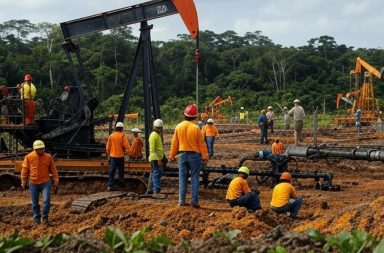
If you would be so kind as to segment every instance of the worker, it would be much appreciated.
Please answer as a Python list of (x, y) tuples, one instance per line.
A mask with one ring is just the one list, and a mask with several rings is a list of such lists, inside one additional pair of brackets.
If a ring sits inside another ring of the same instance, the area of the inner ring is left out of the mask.
[(362, 132), (361, 117), (361, 110), (359, 109), (358, 108), (355, 114), (355, 123), (356, 129), (358, 133)]
[(268, 119), (266, 116), (266, 112), (265, 110), (261, 110), (261, 114), (259, 115), (258, 122), (260, 129), (260, 144), (268, 144), (267, 132), (268, 130)]
[[(42, 217), (43, 224), (50, 225), (49, 221), (49, 217), (51, 194), (51, 182), (50, 173), (53, 178), (53, 183), (54, 193), (57, 193), (59, 180), (57, 169), (51, 156), (47, 153), (45, 153), (45, 146), (44, 142), (40, 140), (36, 140), (33, 144), (34, 151), (31, 152), (25, 156), (22, 166), (21, 177), (21, 186), (24, 191), (27, 185), (27, 178), (29, 178), (29, 187), (31, 199), (34, 223), (39, 226)], [(42, 213), (40, 212), (39, 197), (41, 193), (43, 201), (42, 204)]]
[(199, 178), (202, 161), (204, 165), (208, 162), (209, 158), (206, 144), (205, 144), (203, 136), (198, 126), (194, 122), (198, 116), (198, 109), (195, 103), (186, 107), (184, 111), (184, 120), (176, 126), (172, 140), (169, 158), (170, 163), (174, 161), (176, 154), (179, 154), (179, 160), (178, 164), (179, 168), (179, 206), (187, 206), (186, 198), (188, 179), (188, 174), (191, 174), (191, 183), (192, 187), (191, 192), (191, 206), (195, 208), (200, 208), (199, 201)]
[(136, 128), (130, 129), (133, 136), (133, 138), (132, 142), (130, 146), (129, 154), (129, 158), (132, 160), (141, 160), (143, 157), (142, 151), (144, 146), (142, 138), (138, 135), (141, 133), (140, 129)]
[(272, 154), (280, 155), (284, 153), (284, 147), (283, 143), (278, 140), (280, 139), (276, 139), (274, 143), (272, 145)]
[(305, 113), (303, 108), (300, 104), (300, 100), (299, 99), (295, 99), (294, 102), (294, 107), (287, 113), (291, 116), (293, 116), (294, 124), (294, 133), (295, 145), (299, 145), (300, 144), (298, 143), (303, 141), (302, 135), (302, 132), (304, 124)]
[(109, 175), (108, 186), (107, 191), (112, 191), (114, 187), (114, 182), (116, 170), (118, 170), (118, 176), (119, 180), (118, 183), (121, 188), (124, 188), (124, 160), (125, 154), (129, 154), (130, 146), (128, 140), (126, 136), (123, 132), (124, 125), (123, 122), (117, 122), (115, 128), (115, 132), (112, 133), (108, 138), (106, 146), (106, 152), (109, 159)]
[(238, 169), (239, 176), (233, 179), (230, 183), (226, 195), (226, 199), (231, 207), (238, 206), (245, 207), (249, 212), (253, 212), (257, 210), (261, 209), (259, 195), (259, 190), (251, 191), (246, 180), (249, 176), (250, 172), (248, 168), (243, 166)]
[(245, 122), (245, 114), (246, 114), (244, 110), (244, 107), (240, 107), (240, 111), (239, 116), (240, 124), (244, 124)]
[(151, 193), (156, 194), (160, 193), (161, 189), (161, 179), (163, 172), (164, 166), (163, 161), (164, 157), (162, 137), (161, 136), (163, 130), (164, 122), (160, 119), (156, 119), (153, 123), (154, 128), (152, 132), (149, 137), (149, 160), (151, 164), (151, 170), (148, 189), (147, 193)]
[(288, 108), (286, 107), (283, 108), (283, 112), (284, 128), (285, 130), (289, 130), (290, 126), (290, 123), (291, 119), (289, 114), (288, 113)]
[(214, 153), (214, 147), (215, 139), (219, 137), (219, 132), (217, 128), (214, 124), (214, 123), (213, 119), (209, 118), (207, 121), (207, 123), (202, 129), (202, 133), (207, 146), (208, 151), (210, 160), (213, 157)]
[(274, 131), (274, 122), (276, 118), (275, 114), (273, 110), (273, 107), (272, 106), (268, 106), (268, 112), (266, 114), (268, 121), (268, 128), (270, 129), (270, 133), (273, 133)]
[(32, 82), (32, 78), (31, 74), (26, 74), (24, 78), (25, 82), (21, 84), (20, 88), (21, 98), (24, 102), (25, 112), (25, 124), (27, 125), (34, 124), (34, 121), (36, 113), (36, 102), (34, 101), (36, 94), (37, 91), (35, 86)]
[(295, 188), (291, 185), (292, 179), (292, 175), (288, 172), (283, 172), (280, 177), (280, 182), (274, 187), (272, 195), (272, 200), (270, 204), (273, 211), (279, 214), (286, 213), (292, 218), (297, 218), (298, 213), (302, 205), (302, 200), (297, 194)]

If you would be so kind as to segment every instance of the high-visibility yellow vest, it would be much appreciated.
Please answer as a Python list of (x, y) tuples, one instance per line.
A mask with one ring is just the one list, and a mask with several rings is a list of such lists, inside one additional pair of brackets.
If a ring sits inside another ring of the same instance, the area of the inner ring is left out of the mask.
[(241, 120), (245, 119), (245, 112), (240, 112), (240, 118)]
[(21, 98), (24, 99), (35, 99), (37, 90), (33, 83), (28, 84), (26, 81), (24, 84), (23, 82), (21, 89)]

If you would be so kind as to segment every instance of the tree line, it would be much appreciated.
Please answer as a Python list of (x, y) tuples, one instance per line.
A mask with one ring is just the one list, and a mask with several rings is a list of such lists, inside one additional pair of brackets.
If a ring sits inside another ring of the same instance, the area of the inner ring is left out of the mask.
[[(306, 45), (298, 47), (284, 47), (275, 43), (260, 31), (249, 32), (241, 37), (232, 30), (217, 34), (212, 31), (206, 30), (200, 32), (200, 50), (202, 57), (199, 67), (199, 100), (200, 108), (209, 103), (217, 96), (225, 97), (232, 96), (234, 106), (223, 106), (223, 112), (229, 116), (238, 112), (241, 106), (257, 115), (260, 109), (271, 105), (280, 110), (277, 105), (290, 107), (294, 98), (299, 98), (307, 112), (325, 108), (327, 113), (336, 113), (336, 95), (341, 92), (346, 93), (353, 87), (349, 74), (354, 67), (358, 56), (379, 70), (384, 64), (384, 51), (380, 49), (355, 48), (343, 44), (339, 45), (333, 37), (326, 35), (309, 39)], [(0, 24), (0, 83), (12, 87), (23, 81), (24, 73), (31, 73), (38, 90), (38, 97), (48, 103), (54, 97), (59, 96), (65, 84), (75, 85), (74, 78), (62, 47), (63, 39), (59, 25), (43, 22), (36, 25), (27, 20), (11, 20)], [(75, 43), (79, 44), (86, 71), (93, 93), (102, 102), (95, 113), (99, 114), (117, 112), (126, 86), (137, 45), (139, 39), (133, 35), (131, 27), (120, 27), (105, 33), (96, 33), (75, 39)], [(196, 101), (196, 67), (194, 59), (195, 43), (187, 34), (179, 34), (177, 40), (152, 42), (161, 109), (165, 118), (172, 119), (173, 115), (180, 115), (183, 108), (187, 103)], [(142, 79), (138, 76), (128, 108), (129, 112), (143, 112)], [(383, 107), (384, 82), (376, 79), (374, 88), (375, 94)]]

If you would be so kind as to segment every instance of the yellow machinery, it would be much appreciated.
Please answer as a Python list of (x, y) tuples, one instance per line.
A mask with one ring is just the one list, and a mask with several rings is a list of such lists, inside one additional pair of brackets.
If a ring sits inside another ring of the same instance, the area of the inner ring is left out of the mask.
[[(350, 74), (351, 82), (354, 81), (355, 85), (353, 91), (349, 92), (344, 97), (342, 93), (338, 93), (337, 102), (337, 110), (339, 107), (340, 100), (345, 101), (350, 107), (347, 111), (348, 116), (344, 118), (336, 118), (335, 120), (337, 125), (354, 125), (354, 115), (359, 108), (362, 113), (361, 118), (363, 124), (370, 124), (377, 121), (377, 117), (380, 111), (379, 106), (378, 100), (374, 98), (373, 81), (373, 75), (379, 79), (381, 78), (382, 73), (363, 60), (359, 56), (356, 61), (356, 65), (354, 70), (351, 70)], [(363, 79), (363, 83), (361, 85), (361, 79)]]
[(203, 118), (204, 117), (211, 118), (217, 123), (226, 123), (228, 122), (228, 118), (224, 117), (220, 112), (220, 106), (221, 106), (225, 104), (232, 105), (232, 100), (231, 96), (229, 96), (225, 99), (223, 99), (219, 96), (217, 96), (210, 104), (205, 107), (205, 113), (202, 113), (201, 117)]

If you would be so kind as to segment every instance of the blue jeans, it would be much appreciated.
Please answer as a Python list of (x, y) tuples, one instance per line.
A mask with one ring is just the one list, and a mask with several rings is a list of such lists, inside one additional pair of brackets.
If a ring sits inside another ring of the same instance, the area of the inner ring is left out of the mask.
[(272, 210), (279, 214), (283, 213), (290, 212), (290, 217), (292, 218), (296, 218), (300, 209), (301, 209), (302, 203), (302, 198), (298, 197), (295, 199), (290, 199), (289, 203), (286, 205), (285, 206), (276, 208), (277, 207), (272, 207)]
[(192, 187), (191, 196), (191, 204), (198, 204), (199, 200), (199, 178), (201, 166), (202, 158), (200, 153), (190, 152), (180, 152), (179, 157), (179, 204), (185, 204), (188, 182), (188, 173), (192, 174), (191, 175), (191, 183)]
[(161, 179), (163, 172), (163, 167), (158, 166), (158, 161), (156, 160), (152, 161), (151, 162), (151, 167), (152, 169), (151, 174), (150, 189), (152, 189), (154, 193), (159, 193), (161, 190)]
[(214, 148), (215, 136), (206, 136), (205, 139), (207, 146), (208, 151), (210, 158), (213, 156), (214, 152)]
[(118, 170), (118, 174), (120, 185), (123, 189), (124, 185), (124, 157), (118, 158), (111, 157), (110, 160), (109, 174), (108, 187), (111, 191), (112, 190), (114, 185), (114, 181), (116, 170), (117, 169)]
[[(51, 181), (48, 181), (48, 182), (40, 184), (32, 184), (31, 182), (29, 186), (32, 205), (33, 217), (34, 220), (36, 224), (40, 223), (41, 218), (44, 220), (48, 220), (48, 218), (50, 207), (51, 184)], [(40, 192), (42, 195), (43, 203), (42, 214), (41, 216), (40, 209), (39, 200)]]
[(228, 201), (231, 207), (238, 206), (244, 207), (248, 209), (248, 210), (255, 211), (259, 209), (261, 209), (259, 196), (252, 192), (250, 193), (248, 193), (236, 199)]
[(268, 126), (265, 122), (263, 125), (260, 125), (260, 143), (267, 143), (268, 139), (267, 138), (268, 130)]

